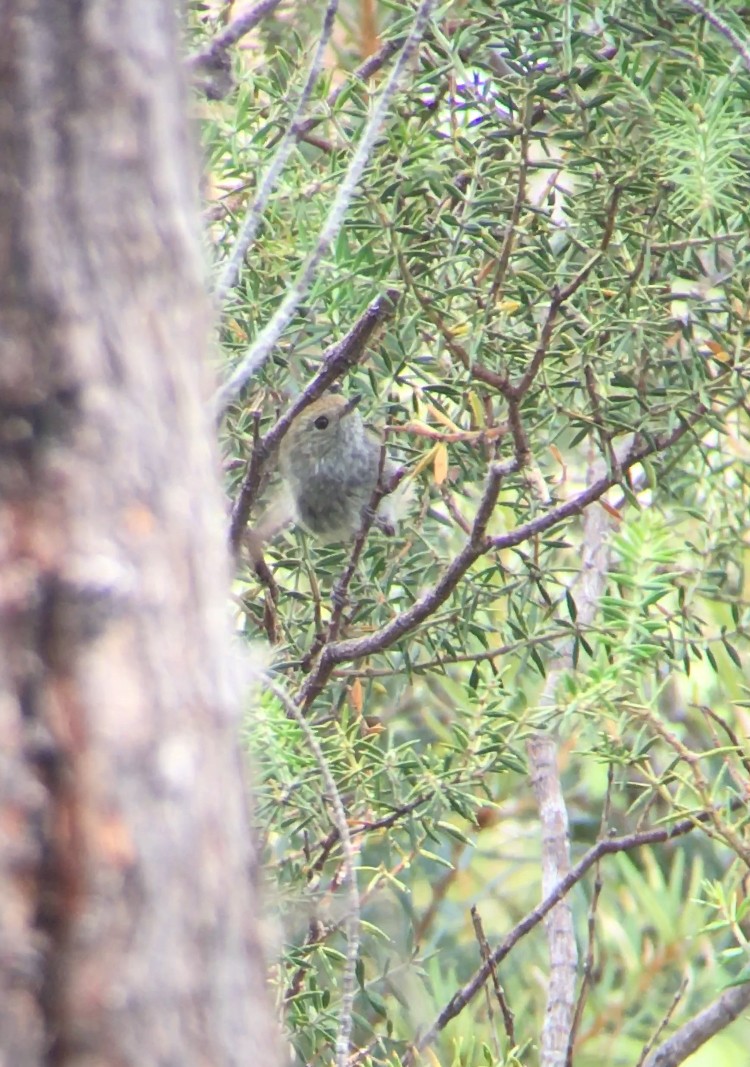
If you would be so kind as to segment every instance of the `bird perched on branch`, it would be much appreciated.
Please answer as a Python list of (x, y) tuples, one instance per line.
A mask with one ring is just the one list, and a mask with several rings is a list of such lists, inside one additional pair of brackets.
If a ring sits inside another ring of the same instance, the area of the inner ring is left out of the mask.
[[(337, 392), (329, 392), (307, 407), (295, 418), (281, 444), (278, 463), (284, 484), (253, 528), (246, 531), (245, 544), (255, 562), (262, 558), (262, 545), (289, 523), (296, 522), (322, 543), (353, 540), (362, 528), (365, 509), (370, 505), (378, 485), (386, 489), (400, 468), (387, 454), (380, 434), (364, 422), (358, 410), (360, 395), (347, 398)], [(394, 494), (383, 496), (378, 502), (373, 524), (387, 535), (394, 534), (397, 514), (405, 508), (409, 494), (402, 482)]]
[[(279, 466), (293, 506), (295, 519), (319, 540), (325, 542), (353, 540), (362, 527), (364, 509), (368, 506), (379, 483), (385, 487), (397, 472), (398, 466), (385, 452), (380, 433), (365, 424), (358, 409), (361, 396), (347, 397), (331, 391), (302, 411), (294, 420), (280, 447)], [(387, 495), (379, 503), (373, 523), (386, 534), (394, 534), (396, 519), (394, 501)]]

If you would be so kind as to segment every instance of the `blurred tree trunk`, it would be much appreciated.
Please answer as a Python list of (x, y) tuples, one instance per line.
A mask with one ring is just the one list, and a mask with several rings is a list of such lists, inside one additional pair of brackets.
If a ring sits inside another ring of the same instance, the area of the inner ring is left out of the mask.
[(0, 0), (0, 772), (0, 1063), (5, 1067), (44, 1065), (263, 1065), (275, 1063), (273, 1030), (266, 1001), (236, 719), (239, 701), (230, 679), (223, 521), (202, 367), (206, 362), (208, 314), (196, 222), (195, 181), (171, 0)]

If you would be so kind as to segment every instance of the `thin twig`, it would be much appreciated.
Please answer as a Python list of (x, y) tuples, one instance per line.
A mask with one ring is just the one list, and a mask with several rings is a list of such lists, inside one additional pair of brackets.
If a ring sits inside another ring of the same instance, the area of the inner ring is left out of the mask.
[[(424, 294), (417, 278), (416, 278), (400, 245), (396, 245), (394, 249), (399, 267), (399, 274), (415, 297), (428, 321), (434, 324), (438, 331), (449, 352), (455, 357), (462, 366), (468, 368), (472, 362), (465, 347), (453, 336), (453, 332), (449, 324), (434, 304), (433, 296)], [(391, 230), (389, 223), (384, 218), (384, 226)], [(434, 283), (430, 281), (430, 294)]]
[(750, 866), (750, 849), (742, 838), (731, 825), (721, 818), (720, 814), (711, 804), (711, 789), (700, 765), (703, 755), (692, 750), (647, 707), (631, 704), (627, 707), (628, 713), (648, 723), (650, 727), (676, 754), (690, 769), (696, 794), (700, 798), (701, 808), (711, 811), (713, 827), (717, 837), (739, 857), (746, 866)]
[[(476, 906), (471, 906), (471, 915), (474, 928), (483, 961), (489, 965), (494, 991), (500, 1007), (503, 1018), (506, 1035), (511, 1048), (515, 1047), (514, 1022), (514, 1016), (507, 1002), (497, 975), (497, 970), (491, 961), (491, 951), (485, 935), (480, 915)], [(491, 1002), (488, 995), (488, 1006), (490, 1018), (492, 1020)], [(498, 1047), (498, 1059), (502, 1059), (500, 1050)]]
[[(475, 973), (451, 998), (433, 1023), (417, 1042), (416, 1047), (420, 1051), (429, 1046), (450, 1021), (456, 1017), (473, 998), (490, 976), (492, 965), (497, 966), (526, 934), (539, 925), (552, 908), (567, 895), (589, 869), (603, 856), (631, 850), (642, 846), (666, 842), (689, 833), (698, 826), (712, 820), (712, 811), (707, 811), (675, 823), (671, 828), (653, 829), (599, 841), (579, 860), (543, 900), (518, 923), (492, 952), (490, 958)], [(409, 1067), (414, 1061), (413, 1054), (408, 1052), (403, 1061), (403, 1067)], [(748, 990), (748, 1002), (750, 1002), (750, 984), (741, 988)], [(645, 1067), (667, 1067), (667, 1064), (654, 1064)], [(744, 806), (744, 801), (738, 801), (736, 807)]]
[(636, 1067), (641, 1067), (652, 1049), (669, 1023), (685, 992), (688, 984), (687, 978), (683, 978), (667, 1010), (664, 1014), (651, 1038), (648, 1040), (642, 1051), (636, 1064)]
[(204, 48), (188, 57), (185, 62), (188, 67), (194, 69), (202, 68), (211, 70), (224, 66), (228, 49), (249, 32), (261, 21), (272, 13), (279, 5), (282, 0), (262, 0), (233, 20)]
[(336, 1043), (336, 1067), (347, 1067), (351, 1034), (353, 1023), (353, 1006), (356, 982), (356, 967), (359, 951), (360, 929), (360, 907), (354, 848), (348, 825), (346, 811), (328, 762), (315, 734), (296, 703), (275, 681), (267, 679), (266, 684), (300, 727), (314, 756), (326, 785), (332, 808), (332, 817), (342, 848), (344, 867), (349, 890), (349, 905), (344, 924), (347, 938), (347, 947), (344, 971), (341, 985), (342, 993), (342, 1004)]
[[(398, 37), (385, 42), (378, 51), (368, 58), (350, 74), (350, 79), (365, 82), (384, 66), (387, 62), (404, 44), (404, 37)], [(351, 82), (344, 80), (331, 91), (326, 99), (325, 104), (328, 111), (333, 109), (340, 96)], [(325, 120), (325, 115), (313, 115), (304, 120), (298, 127), (299, 134), (306, 134), (316, 125)]]
[[(530, 447), (521, 416), (521, 403), (533, 384), (548, 353), (558, 315), (565, 304), (581, 287), (604, 255), (613, 237), (621, 191), (619, 186), (615, 186), (612, 192), (598, 249), (565, 287), (555, 286), (551, 291), (550, 300), (537, 344), (525, 371), (516, 382), (512, 382), (506, 372), (498, 372), (475, 362), (471, 368), (473, 377), (497, 389), (504, 397), (508, 405), (508, 423), (514, 443), (514, 451), (519, 470), (527, 466), (531, 455)], [(509, 257), (512, 246), (510, 230), (505, 247)]]
[[(476, 663), (495, 659), (505, 655), (539, 645), (548, 644), (570, 634), (570, 628), (557, 630), (541, 635), (494, 647), (478, 653), (469, 653), (434, 659), (418, 663), (410, 663), (409, 668), (410, 673), (418, 674), (438, 668), (443, 668), (459, 663)], [(365, 668), (361, 670), (345, 670), (334, 672), (334, 676), (367, 678), (390, 677), (395, 674), (404, 675), (404, 666), (399, 666), (394, 668)], [(465, 532), (469, 533), (470, 527), (467, 523), (468, 528)]]
[(747, 45), (739, 36), (724, 20), (721, 16), (710, 10), (699, 0), (680, 0), (683, 4), (702, 17), (727, 40), (735, 51), (742, 59), (746, 69), (750, 72), (750, 50)]
[(215, 288), (215, 296), (218, 306), (222, 307), (229, 293), (238, 281), (241, 266), (258, 231), (266, 206), (280, 174), (298, 138), (297, 126), (307, 105), (319, 76), (338, 6), (338, 0), (328, 0), (321, 31), (305, 82), (287, 127), (270, 164), (259, 182), (254, 199), (248, 210), (237, 234), (233, 248), (222, 270)]
[(676, 1067), (708, 1040), (735, 1020), (750, 1004), (750, 982), (727, 989), (707, 1008), (682, 1026), (645, 1061), (643, 1067)]
[(339, 184), (337, 192), (314, 247), (271, 319), (260, 333), (228, 380), (215, 394), (214, 405), (220, 412), (265, 362), (309, 287), (317, 269), (339, 230), (358, 183), (379, 135), (392, 99), (398, 88), (402, 77), (422, 38), (436, 0), (422, 0), (409, 35), (396, 63), (364, 129), (346, 172)]
[[(310, 949), (323, 943), (326, 937), (326, 929), (323, 923), (317, 918), (313, 918), (309, 921), (307, 933), (298, 953), (301, 954), (300, 950)], [(302, 962), (295, 970), (284, 992), (284, 1002), (287, 1003), (297, 997), (301, 991), (304, 979), (310, 968), (310, 963)]]
[(619, 477), (619, 472), (616, 453), (612, 444), (611, 436), (607, 430), (603, 414), (595, 376), (592, 367), (587, 363), (584, 367), (584, 378), (591, 405), (592, 416), (598, 432), (601, 450), (606, 459), (611, 471)]
[(471, 526), (467, 519), (462, 515), (454, 497), (446, 485), (441, 485), (439, 488), (444, 503), (449, 514), (453, 520), (465, 535), (469, 535), (471, 531)]
[[(744, 783), (745, 790), (750, 788), (750, 758), (746, 755), (745, 750), (737, 734), (726, 720), (706, 705), (700, 705), (699, 708), (704, 714), (720, 726), (724, 730), (735, 749), (738, 757), (747, 775), (747, 779)], [(722, 634), (719, 639), (723, 639), (727, 634)]]
[(524, 100), (520, 129), (520, 137), (519, 150), (520, 158), (515, 198), (508, 221), (499, 257), (487, 300), (489, 315), (493, 313), (500, 295), (504, 286), (511, 257), (515, 244), (516, 232), (526, 197), (529, 162), (529, 151), (531, 131), (531, 93)]
[(610, 244), (614, 231), (621, 190), (619, 186), (615, 186), (611, 195), (599, 248), (577, 273), (567, 286), (554, 288), (538, 345), (525, 372), (516, 383), (508, 383), (505, 388), (505, 395), (521, 399), (528, 391), (534, 381), (548, 350), (554, 324), (561, 308), (580, 288), (600, 261)]
[(415, 945), (420, 945), (429, 933), (442, 904), (449, 891), (456, 881), (460, 873), (460, 858), (466, 847), (463, 842), (452, 842), (451, 847), (450, 867), (435, 881), (431, 882), (429, 903), (413, 927), (411, 937)]
[[(422, 794), (377, 820), (363, 821), (350, 827), (350, 833), (351, 837), (384, 829), (388, 829), (406, 815), (410, 814), (433, 798), (434, 793)], [(338, 830), (334, 828), (320, 844), (320, 854), (311, 867), (311, 872), (319, 872), (325, 863), (331, 851), (339, 840)]]
[(640, 245), (634, 266), (627, 276), (627, 285), (624, 292), (629, 293), (634, 287), (642, 272), (645, 265), (647, 253), (653, 249), (649, 239), (657, 220), (660, 208), (667, 198), (667, 186), (660, 186), (656, 196), (656, 201), (651, 210), (645, 227), (640, 237)]

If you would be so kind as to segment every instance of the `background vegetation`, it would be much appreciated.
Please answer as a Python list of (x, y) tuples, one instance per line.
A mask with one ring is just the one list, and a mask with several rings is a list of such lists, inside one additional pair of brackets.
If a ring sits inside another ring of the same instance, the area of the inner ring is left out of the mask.
[[(345, 1063), (339, 1019), (352, 1014), (352, 1059), (367, 1065), (404, 1062), (488, 951), (497, 947), (565, 872), (565, 816), (573, 863), (599, 840), (626, 840), (579, 876), (566, 897), (573, 918), (564, 959), (550, 962), (542, 924), (513, 945), (485, 989), (437, 1025), (419, 1056), (433, 1064), (635, 1064), (748, 973), (748, 843), (745, 808), (750, 781), (747, 673), (750, 425), (747, 408), (749, 215), (748, 68), (742, 5), (725, 3), (718, 30), (688, 4), (469, 1), (435, 6), (401, 77), (351, 203), (327, 246), (315, 251), (320, 233), (415, 18), (412, 4), (341, 3), (304, 114), (294, 114), (321, 32), (322, 6), (273, 3), (218, 63), (206, 50), (243, 10), (231, 5), (191, 3), (192, 67), (206, 77), (196, 104), (203, 133), (207, 231), (223, 301), (221, 379), (228, 379), (280, 307), (313, 254), (319, 259), (267, 359), (233, 390), (222, 428), (229, 498), (237, 505), (255, 440), (258, 479), (273, 470), (258, 443), (320, 371), (324, 349), (344, 336), (388, 289), (399, 295), (378, 336), (343, 378), (406, 469), (412, 504), (395, 540), (372, 531), (352, 569), (352, 545), (320, 546), (295, 529), (269, 545), (262, 574), (241, 557), (235, 587), (238, 632), (244, 642), (270, 640), (275, 684), (247, 721), (248, 748), (261, 780), (255, 815), (268, 863), (269, 951), (278, 1006), (297, 1064)], [(561, 1057), (541, 1036), (552, 980), (568, 963), (576, 1007)], [(254, 239), (235, 281), (227, 265), (273, 159), (288, 147)], [(746, 1020), (712, 1038), (690, 1063), (745, 1064), (750, 1026)], [(546, 775), (564, 857), (551, 868), (543, 798)], [(334, 777), (351, 840), (343, 845), (320, 762)], [(347, 988), (354, 925), (360, 929), (352, 1013)], [(359, 922), (355, 924), (347, 867), (356, 864)], [(346, 609), (337, 613), (330, 594), (343, 573)], [(293, 709), (302, 709), (321, 751), (313, 750)], [(370, 56), (372, 73), (365, 81), (355, 71)]]

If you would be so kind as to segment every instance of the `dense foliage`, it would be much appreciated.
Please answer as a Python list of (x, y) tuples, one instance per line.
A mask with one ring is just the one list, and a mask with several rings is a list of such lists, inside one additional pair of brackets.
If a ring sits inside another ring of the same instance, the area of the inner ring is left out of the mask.
[[(526, 741), (543, 730), (556, 736), (575, 861), (602, 834), (626, 834), (695, 816), (695, 827), (678, 838), (605, 857), (570, 893), (583, 974), (589, 964), (575, 1047), (576, 1065), (635, 1064), (646, 1043), (694, 1016), (747, 968), (747, 835), (742, 801), (750, 787), (747, 670), (750, 424), (747, 403), (750, 158), (748, 103), (750, 74), (729, 42), (681, 3), (467, 1), (437, 8), (399, 90), (342, 226), (271, 357), (230, 406), (222, 429), (229, 497), (236, 498), (254, 442), (319, 369), (323, 348), (347, 332), (375, 298), (394, 286), (402, 295), (380, 338), (342, 384), (381, 426), (413, 485), (410, 508), (394, 540), (372, 531), (352, 578), (338, 639), (372, 636), (431, 591), (445, 588), (424, 619), (370, 654), (335, 662), (308, 714), (342, 797), (356, 853), (362, 924), (352, 1038), (368, 1063), (396, 1063), (482, 960), (469, 908), (475, 904), (491, 948), (541, 899), (539, 829)], [(333, 1063), (345, 955), (342, 851), (316, 757), (284, 705), (268, 694), (247, 721), (248, 744), (260, 783), (256, 814), (267, 857), (277, 1001), (299, 1064)], [(277, 183), (222, 320), (224, 378), (275, 311), (313, 247), (394, 57), (366, 83), (351, 75), (372, 43), (359, 20), (370, 5), (343, 5), (303, 130)], [(198, 103), (203, 126), (207, 228), (218, 272), (291, 115), (320, 27), (321, 9), (280, 6), (232, 54), (236, 87), (223, 101)], [(351, 545), (321, 546), (292, 529), (266, 549), (275, 592), (243, 558), (235, 587), (239, 631), (249, 642), (275, 636), (271, 665), (293, 700), (314, 667), (309, 655), (331, 619), (331, 589), (351, 558)], [(518, 943), (497, 971), (516, 1022), (510, 1037), (494, 995), (474, 997), (422, 1055), (432, 1064), (535, 1063), (546, 998), (547, 955), (542, 925)], [(468, 539), (491, 467), (505, 463), (482, 548), (453, 585), (444, 578)], [(747, 1022), (715, 1037), (691, 1063), (745, 1063)], [(413, 6), (390, 2), (376, 6), (380, 44), (404, 37), (414, 21)], [(194, 49), (218, 32), (211, 6), (194, 4), (190, 22)], [(564, 505), (599, 481), (608, 485), (566, 512)], [(600, 583), (592, 605), (582, 560)]]

